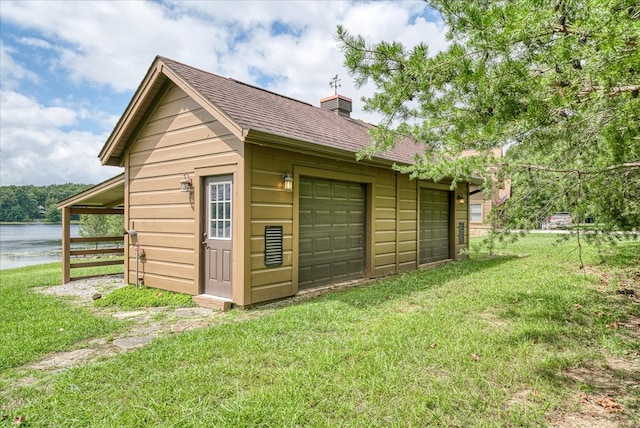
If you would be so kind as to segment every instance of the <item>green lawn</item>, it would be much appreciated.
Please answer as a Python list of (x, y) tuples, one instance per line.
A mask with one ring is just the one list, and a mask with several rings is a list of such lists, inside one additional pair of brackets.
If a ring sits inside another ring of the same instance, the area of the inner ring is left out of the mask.
[[(77, 342), (90, 338), (103, 336), (112, 332), (121, 324), (111, 318), (95, 316), (88, 311), (80, 309), (53, 296), (34, 293), (33, 287), (59, 284), (61, 279), (61, 263), (46, 264), (0, 271), (0, 371), (35, 361), (46, 353), (70, 349)], [(93, 269), (94, 274), (100, 270)]]
[[(497, 257), (472, 251), (472, 260), (389, 278), (288, 306), (282, 303), (246, 311), (234, 310), (221, 316), (217, 325), (160, 339), (139, 350), (111, 357), (97, 363), (54, 374), (44, 385), (21, 386), (0, 395), (6, 425), (19, 415), (31, 426), (320, 426), (543, 426), (554, 411), (574, 406), (576, 393), (601, 394), (595, 385), (570, 380), (566, 373), (579, 367), (602, 371), (607, 357), (616, 356), (637, 363), (640, 350), (638, 332), (624, 327), (626, 321), (640, 319), (639, 303), (616, 292), (619, 286), (638, 288), (640, 242), (624, 243), (604, 252), (602, 261), (594, 248), (586, 248), (587, 276), (579, 270), (575, 243), (556, 244), (556, 236), (531, 235), (506, 248), (496, 247)], [(632, 426), (640, 423), (638, 389), (617, 389), (611, 398), (625, 407), (621, 417)], [(627, 382), (639, 373), (612, 371), (613, 376)], [(15, 346), (35, 346), (18, 338)], [(10, 286), (19, 288), (18, 273)]]

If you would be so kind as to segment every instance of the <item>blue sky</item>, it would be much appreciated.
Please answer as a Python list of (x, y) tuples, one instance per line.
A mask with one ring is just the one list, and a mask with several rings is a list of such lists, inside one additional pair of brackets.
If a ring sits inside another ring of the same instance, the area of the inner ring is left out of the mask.
[(162, 55), (217, 74), (249, 83), (316, 105), (320, 99), (333, 93), (327, 82), (337, 73), (341, 79), (340, 92), (354, 100), (353, 116), (375, 123), (378, 117), (362, 112), (360, 97), (372, 95), (373, 87), (356, 88), (344, 68), (342, 54), (334, 38), (336, 26), (342, 24), (353, 33), (363, 35), (368, 41), (397, 40), (409, 47), (424, 41), (434, 53), (445, 47), (444, 28), (432, 11), (420, 1), (384, 1), (362, 2), (336, 1), (126, 1), (110, 2), (88, 1), (0, 1), (0, 185), (23, 184), (41, 185), (70, 182), (95, 184), (121, 172), (120, 168), (101, 166), (97, 154), (156, 56)]

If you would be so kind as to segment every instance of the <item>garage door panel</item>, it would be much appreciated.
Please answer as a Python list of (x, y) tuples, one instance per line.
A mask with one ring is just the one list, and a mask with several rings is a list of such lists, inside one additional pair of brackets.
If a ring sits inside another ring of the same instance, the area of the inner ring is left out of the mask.
[(298, 279), (300, 283), (307, 283), (311, 281), (313, 277), (312, 274), (312, 267), (310, 266), (303, 266), (305, 267), (300, 267), (298, 273)]
[(310, 279), (313, 283), (317, 281), (323, 283), (328, 283), (331, 279), (331, 265), (328, 263), (321, 263), (313, 266), (312, 269), (312, 278)]
[(346, 184), (338, 183), (334, 183), (333, 186), (333, 197), (334, 201), (343, 200), (347, 200), (349, 196), (348, 186)]
[(360, 184), (320, 179), (303, 178), (301, 178), (299, 212), (306, 214), (299, 216), (300, 245), (299, 250), (299, 285), (301, 289), (363, 277), (364, 273), (365, 216), (364, 189)]
[(319, 255), (331, 253), (331, 241), (330, 237), (318, 237), (313, 240), (314, 246), (313, 244), (313, 249), (315, 253)]
[(316, 226), (331, 226), (331, 212), (328, 210), (319, 210), (314, 212), (312, 216), (313, 220), (313, 225)]
[(360, 185), (361, 186), (350, 186), (349, 189), (349, 196), (350, 200), (357, 200), (364, 201), (364, 187)]
[(348, 236), (343, 236), (341, 237), (334, 237), (333, 240), (333, 251), (335, 252), (348, 250), (349, 248)]
[(349, 270), (349, 266), (348, 262), (344, 261), (340, 262), (337, 262), (333, 263), (331, 267), (333, 271), (333, 277), (339, 277), (343, 276), (348, 275)]
[(315, 183), (314, 187), (312, 191), (313, 192), (312, 197), (316, 199), (327, 199), (327, 200), (331, 199), (331, 187), (329, 183)]
[(354, 261), (360, 264), (363, 262), (359, 257), (361, 253), (361, 249), (347, 249), (343, 250), (335, 251), (318, 252), (306, 254), (300, 254), (299, 259), (299, 263), (304, 266), (308, 265), (328, 263), (339, 263), (343, 261)]
[(354, 225), (364, 225), (364, 211), (355, 209), (349, 211), (349, 224)]
[(301, 210), (303, 209), (299, 210), (299, 221), (301, 225), (304, 224), (310, 224), (311, 222), (311, 217), (312, 213), (308, 210)]
[(302, 254), (310, 253), (312, 250), (312, 241), (310, 238), (306, 238), (302, 239), (302, 237), (299, 241), (299, 252)]
[(336, 225), (345, 225), (349, 223), (349, 215), (348, 211), (344, 210), (337, 210), (333, 212), (333, 224)]

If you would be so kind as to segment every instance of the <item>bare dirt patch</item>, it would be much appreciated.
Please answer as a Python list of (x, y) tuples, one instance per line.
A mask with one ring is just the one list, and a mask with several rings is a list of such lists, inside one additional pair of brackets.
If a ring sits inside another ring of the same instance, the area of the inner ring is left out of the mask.
[[(598, 428), (620, 427), (627, 428), (640, 426), (640, 353), (635, 352), (625, 355), (607, 356), (603, 362), (574, 368), (565, 372), (565, 376), (573, 383), (575, 392), (564, 409), (557, 410), (548, 417), (549, 427), (575, 427)], [(635, 304), (640, 303), (640, 271), (634, 270), (615, 275), (600, 270), (597, 266), (587, 265), (584, 269), (585, 274), (597, 276), (599, 283), (596, 291), (609, 295), (613, 303), (619, 299), (629, 299)], [(633, 310), (622, 320), (614, 321), (607, 326), (618, 336), (640, 340), (640, 311)]]
[(104, 295), (117, 289), (128, 285), (124, 282), (123, 275), (112, 275), (107, 276), (71, 281), (65, 284), (59, 285), (35, 288), (34, 290), (39, 293), (64, 297), (68, 297), (72, 302), (80, 304), (87, 305), (91, 303), (95, 294), (99, 294)]
[(488, 326), (501, 329), (505, 329), (509, 327), (509, 324), (503, 319), (494, 313), (490, 312), (481, 312), (479, 315), (480, 320), (487, 324)]
[(584, 367), (576, 367), (564, 373), (574, 384), (577, 391), (568, 402), (566, 408), (558, 410), (551, 414), (548, 419), (550, 427), (566, 427), (607, 428), (614, 427), (629, 428), (638, 426), (638, 412), (640, 412), (640, 359), (638, 354), (626, 356), (609, 356), (603, 364)]

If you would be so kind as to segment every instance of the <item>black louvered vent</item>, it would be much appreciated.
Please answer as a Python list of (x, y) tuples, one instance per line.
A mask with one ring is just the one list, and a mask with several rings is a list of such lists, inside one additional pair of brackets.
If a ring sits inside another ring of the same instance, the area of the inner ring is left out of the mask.
[(283, 262), (283, 226), (265, 226), (265, 266), (280, 266)]

